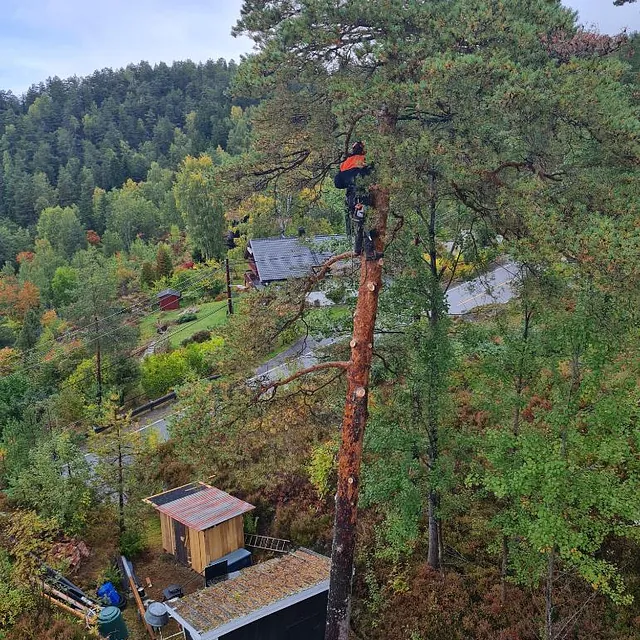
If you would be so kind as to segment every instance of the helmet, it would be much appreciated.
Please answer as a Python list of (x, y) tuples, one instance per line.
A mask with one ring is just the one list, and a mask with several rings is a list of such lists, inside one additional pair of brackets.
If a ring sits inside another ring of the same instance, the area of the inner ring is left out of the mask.
[(354, 155), (364, 155), (365, 153), (365, 145), (363, 141), (357, 141), (352, 145), (351, 154)]

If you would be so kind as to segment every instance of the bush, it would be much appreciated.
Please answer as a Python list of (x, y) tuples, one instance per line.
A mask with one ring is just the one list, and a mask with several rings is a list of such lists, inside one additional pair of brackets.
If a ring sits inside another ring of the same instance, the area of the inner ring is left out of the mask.
[(215, 356), (223, 344), (223, 340), (217, 336), (207, 341), (200, 343), (193, 342), (184, 348), (184, 352), (189, 368), (200, 377), (210, 374), (214, 368), (215, 362), (214, 363)]
[(329, 300), (330, 300), (335, 304), (340, 304), (344, 302), (347, 294), (347, 290), (344, 283), (337, 283), (333, 282), (331, 287), (328, 288), (325, 294)]
[(127, 529), (121, 536), (119, 545), (121, 554), (130, 559), (140, 554), (145, 548), (145, 542), (144, 537), (140, 531), (136, 529)]
[(310, 480), (321, 498), (326, 498), (331, 492), (335, 490), (336, 477), (336, 458), (339, 448), (339, 444), (337, 440), (333, 440), (319, 445), (312, 450), (311, 460), (307, 468)]
[(181, 344), (185, 346), (192, 343), (203, 343), (209, 340), (212, 334), (210, 330), (201, 330), (196, 332), (190, 337), (184, 340)]
[(198, 342), (196, 343), (206, 342), (211, 336), (211, 332), (207, 329), (203, 329), (200, 331), (196, 331), (191, 337), (191, 342)]
[(186, 314), (179, 316), (176, 322), (178, 324), (183, 324), (197, 320), (197, 314), (195, 313), (186, 313)]
[(152, 355), (145, 358), (141, 366), (142, 372), (141, 384), (148, 397), (153, 398), (161, 396), (184, 381), (189, 371), (187, 360), (182, 352), (178, 351)]

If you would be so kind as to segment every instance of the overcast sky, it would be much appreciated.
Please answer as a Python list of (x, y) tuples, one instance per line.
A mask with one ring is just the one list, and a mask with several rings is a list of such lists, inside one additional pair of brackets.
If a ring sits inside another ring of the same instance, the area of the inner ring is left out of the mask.
[[(55, 75), (62, 77), (89, 74), (96, 69), (107, 67), (115, 68), (143, 60), (153, 63), (187, 59), (202, 61), (212, 58), (239, 59), (240, 54), (251, 51), (249, 40), (232, 38), (229, 31), (239, 15), (241, 0), (0, 0), (0, 88), (22, 93), (30, 85)], [(581, 22), (611, 34), (625, 27), (640, 31), (640, 3), (615, 8), (610, 0), (564, 0), (566, 4), (579, 11)]]

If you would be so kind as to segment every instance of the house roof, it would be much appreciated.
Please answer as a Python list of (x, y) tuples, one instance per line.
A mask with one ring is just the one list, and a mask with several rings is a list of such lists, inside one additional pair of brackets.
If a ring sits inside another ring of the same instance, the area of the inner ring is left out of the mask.
[(168, 288), (157, 293), (157, 297), (160, 298), (170, 296), (174, 296), (181, 297), (181, 292), (174, 289)]
[(177, 600), (166, 603), (171, 616), (188, 629), (195, 638), (210, 640), (324, 591), (328, 589), (331, 562), (329, 558), (305, 549), (299, 549), (293, 553), (241, 570), (237, 576), (218, 583)]
[(145, 500), (156, 508), (155, 509), (180, 522), (192, 530), (205, 530), (252, 510), (254, 506), (230, 495), (221, 490), (201, 482), (196, 482), (150, 497)]
[(252, 254), (261, 283), (304, 277), (310, 275), (315, 267), (320, 266), (335, 254), (325, 246), (333, 241), (346, 239), (346, 236), (332, 235), (309, 237), (260, 238), (249, 240), (249, 252)]

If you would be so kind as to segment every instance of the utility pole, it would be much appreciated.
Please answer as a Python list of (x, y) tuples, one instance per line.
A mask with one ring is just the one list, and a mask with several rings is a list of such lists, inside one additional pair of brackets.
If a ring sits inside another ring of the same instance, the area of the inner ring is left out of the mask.
[(231, 292), (230, 266), (228, 256), (225, 260), (226, 280), (226, 286), (228, 309), (228, 314), (232, 316), (234, 312), (233, 309), (233, 304)]

